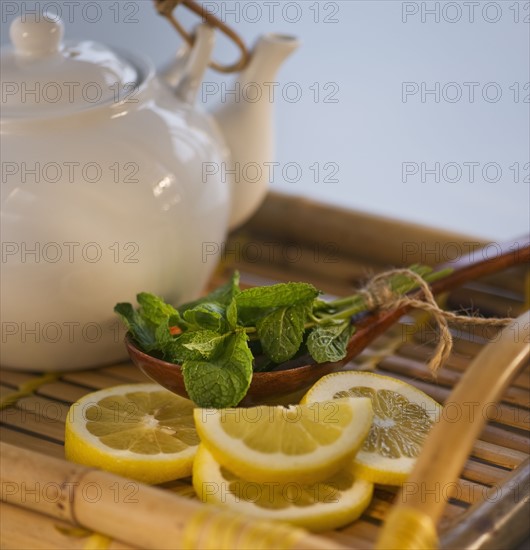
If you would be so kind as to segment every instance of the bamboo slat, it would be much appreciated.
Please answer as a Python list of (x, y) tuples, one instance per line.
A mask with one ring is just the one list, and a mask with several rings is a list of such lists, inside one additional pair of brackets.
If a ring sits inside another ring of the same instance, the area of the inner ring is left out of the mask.
[[(64, 440), (64, 421), (48, 418), (40, 414), (41, 411), (33, 412), (28, 409), (22, 408), (28, 405), (28, 401), (20, 400), (19, 406), (6, 409), (0, 411), (0, 422), (5, 425), (13, 429), (17, 429), (23, 432), (34, 434), (62, 443)], [(59, 415), (65, 417), (60, 411)]]
[(513, 450), (503, 446), (487, 442), (479, 439), (474, 444), (472, 452), (472, 456), (495, 465), (509, 469), (513, 469), (517, 467), (529, 457), (528, 453)]
[(144, 382), (148, 382), (151, 380), (143, 373), (137, 369), (131, 369), (130, 363), (126, 364), (103, 368), (101, 372), (108, 374), (115, 377), (120, 380), (124, 383)]
[[(379, 369), (404, 376), (429, 382), (434, 382), (431, 374), (426, 367), (425, 362), (411, 360), (403, 357), (395, 355), (384, 359), (379, 363)], [(517, 387), (509, 387), (503, 398), (504, 403), (511, 404), (526, 408), (530, 407), (530, 396), (529, 392)], [(436, 384), (444, 387), (451, 388), (455, 386), (462, 377), (462, 372), (448, 369), (442, 369), (437, 375), (435, 380)]]
[(35, 432), (24, 432), (16, 429), (16, 427), (9, 427), (3, 424), (0, 428), (0, 441), (38, 452), (50, 456), (57, 458), (64, 458), (64, 448), (62, 442), (54, 441), (43, 437), (39, 437)]
[(527, 434), (521, 433), (490, 424), (485, 427), (480, 437), (480, 440), (498, 445), (510, 450), (519, 451), (526, 454), (530, 453), (530, 446)]
[(90, 371), (74, 372), (63, 375), (62, 379), (68, 382), (92, 389), (101, 389), (112, 385), (116, 385), (120, 383), (120, 380), (106, 374), (99, 370), (95, 371)]
[[(395, 358), (409, 358), (424, 362), (426, 357), (430, 355), (433, 351), (431, 347), (427, 344), (414, 344), (407, 342), (400, 347), (400, 356)], [(453, 352), (444, 366), (444, 370), (440, 374), (446, 374), (446, 371), (452, 370), (462, 373), (469, 365), (470, 361), (470, 357), (461, 355), (453, 350)], [(520, 388), (526, 390), (530, 390), (530, 371), (528, 368), (520, 373), (513, 381), (511, 388)]]
[(17, 388), (17, 387), (34, 378), (35, 378), (35, 375), (30, 373), (7, 370), (4, 369), (0, 371), (0, 384), (12, 386), (13, 388)]

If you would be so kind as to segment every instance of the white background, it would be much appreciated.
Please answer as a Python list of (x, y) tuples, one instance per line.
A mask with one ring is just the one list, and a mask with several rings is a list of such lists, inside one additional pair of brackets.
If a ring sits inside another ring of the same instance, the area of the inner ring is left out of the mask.
[[(251, 44), (262, 32), (294, 33), (304, 44), (285, 64), (278, 76), (279, 87), (275, 97), (278, 162), (298, 164), (301, 178), (290, 183), (276, 173), (273, 189), (351, 208), (373, 212), (480, 237), (506, 239), (526, 233), (529, 228), (529, 19), (529, 1), (467, 2), (336, 1), (299, 1), (293, 2), (218, 2), (219, 14)], [(25, 2), (27, 7), (62, 11), (67, 39), (91, 39), (142, 52), (160, 66), (169, 60), (181, 41), (166, 21), (157, 15), (151, 0)], [(24, 2), (2, 0), (2, 44), (8, 41), (7, 31), (13, 9), (19, 10)], [(232, 60), (237, 52), (222, 39), (215, 53), (220, 60)], [(404, 163), (417, 163), (418, 173), (403, 177)], [(282, 91), (295, 95), (297, 88), (302, 94), (299, 101), (289, 102), (283, 96)], [(195, 23), (182, 7), (176, 12), (187, 25)], [(208, 81), (231, 81), (210, 70), (206, 77)], [(439, 97), (421, 94), (421, 89), (440, 89)], [(419, 92), (403, 98), (404, 83)], [(339, 172), (328, 182), (333, 164), (324, 169), (325, 163), (334, 163)], [(423, 169), (434, 170), (439, 162), (439, 182), (432, 173), (421, 173)], [(335, 89), (334, 104), (322, 100)], [(469, 163), (478, 163), (472, 182)], [(315, 182), (315, 161), (320, 167), (319, 181)], [(321, 90), (319, 101), (315, 102), (315, 89)], [(474, 101), (468, 94), (474, 89)]]

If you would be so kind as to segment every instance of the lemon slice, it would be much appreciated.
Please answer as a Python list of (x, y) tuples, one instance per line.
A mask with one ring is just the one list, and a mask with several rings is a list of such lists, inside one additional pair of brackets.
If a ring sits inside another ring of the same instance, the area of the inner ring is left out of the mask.
[(193, 460), (199, 441), (194, 425), (193, 417), (194, 403), (174, 394), (156, 384), (129, 384), (114, 387), (88, 394), (72, 405), (67, 416), (65, 432), (65, 457), (74, 462), (107, 470), (146, 483), (155, 484), (191, 475)]
[(351, 461), (370, 429), (373, 416), (370, 399), (344, 399), (306, 405), (276, 406), (259, 406), (248, 408), (218, 409), (196, 409), (194, 413), (197, 430), (202, 441), (220, 464), (244, 479), (266, 482), (315, 482), (323, 480), (337, 472)]
[(439, 404), (421, 391), (402, 381), (389, 377), (367, 372), (348, 371), (335, 373), (325, 376), (316, 383), (302, 399), (303, 404), (326, 400), (333, 398), (355, 397), (370, 398), (373, 406), (374, 418), (370, 432), (354, 460), (354, 473), (359, 477), (375, 483), (390, 485), (400, 485), (405, 482), (412, 469), (419, 454), (426, 436), (438, 418), (442, 409)]
[(226, 506), (236, 512), (266, 520), (280, 520), (315, 531), (332, 530), (348, 524), (357, 519), (369, 505), (373, 494), (373, 484), (367, 481), (355, 479), (350, 467), (344, 469), (322, 482), (303, 484), (293, 481), (281, 484), (276, 482), (265, 482), (261, 483), (244, 480), (219, 464), (205, 446), (201, 444), (195, 458), (193, 469), (193, 485), (198, 496), (203, 502)]

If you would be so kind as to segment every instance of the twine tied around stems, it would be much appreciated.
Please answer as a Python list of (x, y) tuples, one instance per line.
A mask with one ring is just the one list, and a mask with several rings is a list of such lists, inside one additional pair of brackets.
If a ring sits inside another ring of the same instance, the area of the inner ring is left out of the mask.
[[(438, 305), (428, 283), (419, 275), (410, 269), (394, 269), (373, 277), (360, 292), (368, 310), (382, 309), (386, 310), (407, 307), (424, 310), (432, 315), (440, 332), (433, 356), (429, 360), (428, 367), (434, 376), (450, 355), (453, 345), (453, 338), (449, 328), (449, 323), (460, 324), (470, 324), (475, 326), (502, 327), (506, 326), (514, 320), (510, 318), (486, 318), (464, 315), (460, 315), (441, 309)], [(397, 275), (403, 275), (413, 280), (422, 293), (411, 296), (398, 294), (392, 290), (390, 283), (391, 278)]]

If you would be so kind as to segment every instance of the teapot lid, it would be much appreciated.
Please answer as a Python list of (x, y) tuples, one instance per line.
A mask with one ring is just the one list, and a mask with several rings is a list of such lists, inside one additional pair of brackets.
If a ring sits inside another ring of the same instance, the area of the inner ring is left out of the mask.
[(2, 72), (1, 79), (3, 117), (11, 118), (44, 117), (69, 114), (87, 110), (103, 104), (118, 104), (133, 96), (142, 80), (141, 70), (122, 55), (100, 44), (90, 41), (63, 43), (64, 25), (59, 17), (51, 13), (37, 14), (33, 13), (20, 15), (10, 24), (11, 47), (2, 48), (1, 58)]

